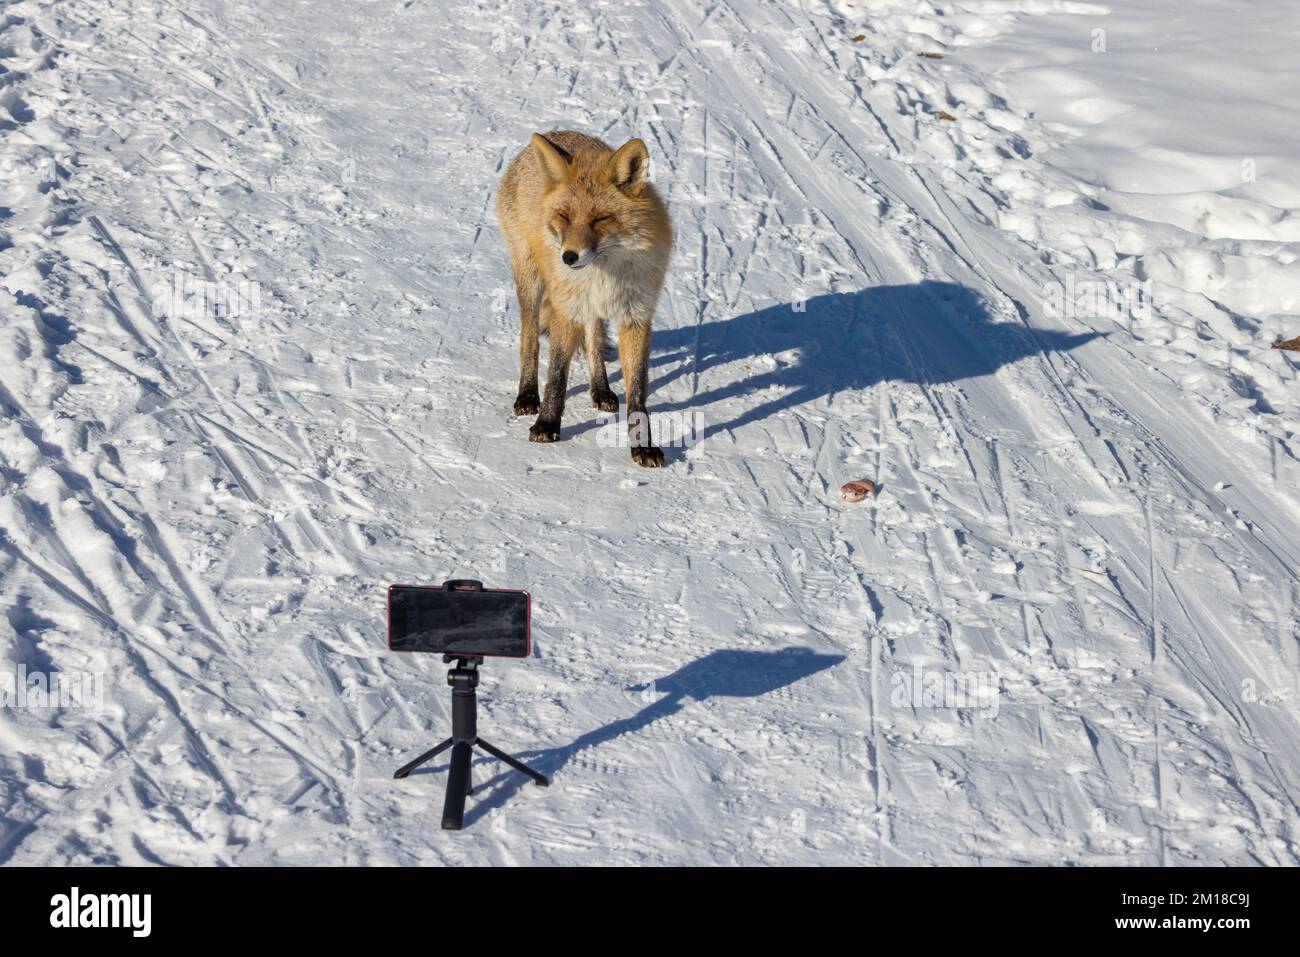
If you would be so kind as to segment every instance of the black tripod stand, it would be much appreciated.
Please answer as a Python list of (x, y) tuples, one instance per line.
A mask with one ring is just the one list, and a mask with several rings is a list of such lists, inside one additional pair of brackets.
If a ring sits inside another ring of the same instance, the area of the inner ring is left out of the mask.
[(472, 792), (471, 775), (472, 750), (476, 745), (492, 756), (530, 777), (540, 786), (548, 786), (550, 779), (477, 736), (477, 711), (476, 690), (479, 679), (478, 667), (482, 661), (482, 656), (444, 655), (444, 663), (457, 662), (448, 672), (448, 683), (452, 688), (452, 736), (395, 772), (394, 778), (401, 779), (448, 748), (452, 748), (441, 828), (458, 830), (462, 827), (465, 799)]

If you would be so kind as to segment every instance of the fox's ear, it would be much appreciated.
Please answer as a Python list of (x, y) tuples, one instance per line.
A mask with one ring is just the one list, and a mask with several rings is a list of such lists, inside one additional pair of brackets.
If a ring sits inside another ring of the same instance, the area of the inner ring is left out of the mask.
[(635, 138), (630, 140), (617, 150), (608, 161), (611, 179), (614, 185), (631, 196), (639, 195), (645, 184), (649, 160), (647, 148), (642, 140)]
[(561, 182), (568, 176), (570, 163), (572, 158), (569, 153), (548, 140), (540, 134), (533, 133), (531, 144), (539, 162), (540, 168), (550, 185)]

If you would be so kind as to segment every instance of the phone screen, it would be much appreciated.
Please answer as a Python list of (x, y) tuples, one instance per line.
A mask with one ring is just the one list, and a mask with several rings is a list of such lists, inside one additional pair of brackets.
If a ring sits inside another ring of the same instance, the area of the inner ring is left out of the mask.
[(394, 585), (389, 587), (389, 645), (392, 650), (401, 651), (509, 657), (527, 657), (530, 652), (530, 596), (526, 591), (507, 590), (447, 589), (440, 586), (416, 586)]

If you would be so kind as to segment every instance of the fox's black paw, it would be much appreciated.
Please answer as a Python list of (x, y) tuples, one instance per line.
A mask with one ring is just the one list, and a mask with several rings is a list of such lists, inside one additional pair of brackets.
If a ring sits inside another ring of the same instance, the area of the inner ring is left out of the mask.
[(521, 391), (514, 402), (514, 415), (520, 416), (537, 414), (540, 410), (540, 401), (538, 393), (535, 391)]
[(592, 390), (591, 396), (594, 407), (598, 410), (606, 412), (616, 413), (618, 410), (618, 401), (617, 397), (613, 391), (607, 389), (605, 390)]
[(632, 448), (631, 453), (633, 460), (644, 467), (651, 468), (658, 468), (664, 465), (664, 456), (661, 448), (650, 446)]
[(560, 437), (560, 422), (554, 421), (538, 420), (530, 429), (529, 437), (532, 442), (548, 443), (559, 441)]

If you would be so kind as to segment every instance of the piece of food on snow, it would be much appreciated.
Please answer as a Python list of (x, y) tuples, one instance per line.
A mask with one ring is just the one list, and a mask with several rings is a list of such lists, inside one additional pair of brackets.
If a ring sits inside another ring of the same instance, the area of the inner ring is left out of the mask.
[(870, 480), (864, 479), (857, 481), (851, 481), (841, 486), (840, 493), (841, 501), (849, 503), (859, 502), (870, 496), (876, 489), (875, 483)]

